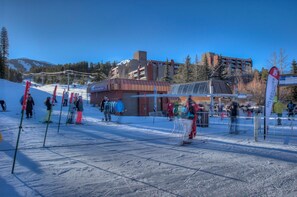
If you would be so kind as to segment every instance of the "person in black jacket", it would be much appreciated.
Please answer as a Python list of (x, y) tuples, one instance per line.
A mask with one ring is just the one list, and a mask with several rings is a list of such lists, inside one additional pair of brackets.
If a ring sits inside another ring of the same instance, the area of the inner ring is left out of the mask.
[(102, 101), (101, 100), (100, 111), (103, 112), (104, 110), (105, 101), (106, 102), (108, 102), (108, 98), (106, 95)]
[(32, 118), (33, 112), (32, 114), (33, 108), (33, 107), (35, 104), (33, 99), (31, 95), (32, 94), (28, 94), (28, 96), (26, 106), (26, 118)]
[(230, 125), (230, 134), (238, 134), (237, 125), (237, 117), (239, 113), (239, 106), (237, 102), (235, 101), (233, 101), (229, 109), (230, 109), (231, 127)]
[(45, 122), (51, 122), (50, 119), (50, 112), (52, 108), (51, 97), (47, 97), (46, 102), (45, 100), (45, 104), (47, 108), (47, 113), (45, 118)]

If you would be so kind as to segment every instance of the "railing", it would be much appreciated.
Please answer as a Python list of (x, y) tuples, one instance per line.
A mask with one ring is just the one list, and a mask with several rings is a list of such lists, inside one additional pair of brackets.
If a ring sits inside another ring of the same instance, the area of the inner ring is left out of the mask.
[[(288, 118), (286, 113), (283, 113), (283, 117), (280, 118), (282, 124), (278, 126), (278, 119), (277, 115), (273, 113), (268, 119), (267, 124), (268, 128), (265, 140), (264, 137), (264, 117), (262, 113), (256, 114), (257, 113), (248, 114), (241, 111), (235, 123), (234, 128), (236, 128), (236, 132), (231, 132), (231, 118), (225, 112), (216, 114), (211, 117), (208, 112), (199, 112), (197, 122), (197, 133), (201, 135), (207, 136), (222, 137), (231, 137), (240, 138), (241, 140), (245, 140), (259, 142), (266, 142), (279, 143), (284, 144), (297, 145), (297, 117), (293, 118), (292, 117)], [(182, 128), (181, 122), (174, 122), (174, 130), (180, 130), (176, 128)]]
[(189, 135), (191, 131), (192, 127), (192, 122), (194, 121), (187, 119), (179, 118), (175, 118), (174, 121), (174, 127), (172, 131), (173, 138), (171, 139), (175, 139), (174, 143), (181, 145), (185, 142), (189, 141)]
[(153, 116), (160, 117), (164, 116), (163, 112), (161, 111), (158, 111), (154, 112), (149, 112), (149, 116)]

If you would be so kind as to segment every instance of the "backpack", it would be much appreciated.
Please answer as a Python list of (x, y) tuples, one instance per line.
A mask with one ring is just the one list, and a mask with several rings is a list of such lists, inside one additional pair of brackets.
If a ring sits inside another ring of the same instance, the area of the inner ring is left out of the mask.
[(190, 115), (191, 114), (195, 115), (193, 114), (195, 114), (195, 110), (193, 105), (192, 104), (189, 108)]
[(105, 102), (104, 107), (104, 111), (109, 112), (110, 110), (110, 104), (111, 106), (110, 102)]
[(190, 105), (188, 113), (188, 118), (190, 119), (194, 119), (195, 115), (195, 110), (193, 105)]
[(291, 112), (294, 108), (294, 104), (293, 103), (289, 103), (288, 106), (288, 108)]

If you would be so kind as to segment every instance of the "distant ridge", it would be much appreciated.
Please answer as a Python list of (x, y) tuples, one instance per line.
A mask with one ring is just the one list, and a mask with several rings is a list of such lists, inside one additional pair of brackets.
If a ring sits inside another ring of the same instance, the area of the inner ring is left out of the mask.
[(21, 72), (28, 72), (32, 66), (55, 66), (55, 65), (45, 61), (34, 60), (27, 58), (18, 58), (16, 59), (9, 59), (8, 64), (9, 68), (17, 70)]

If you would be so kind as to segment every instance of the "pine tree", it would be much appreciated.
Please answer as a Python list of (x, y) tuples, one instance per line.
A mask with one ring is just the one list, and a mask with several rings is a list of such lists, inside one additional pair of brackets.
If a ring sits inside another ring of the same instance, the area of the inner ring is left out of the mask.
[(163, 76), (162, 81), (165, 81), (171, 83), (172, 82), (172, 78), (170, 76), (170, 66), (167, 58), (164, 70), (164, 78)]
[(193, 68), (192, 70), (191, 67), (191, 59), (189, 55), (186, 57), (185, 63), (185, 67), (186, 69), (184, 73), (183, 73), (186, 80), (184, 81), (188, 82), (191, 82), (194, 78)]
[(180, 84), (181, 83), (186, 83), (186, 79), (184, 73), (186, 73), (186, 68), (185, 64), (181, 64), (178, 69), (177, 74), (175, 74), (173, 79), (174, 83)]
[(95, 77), (93, 81), (102, 81), (102, 80), (106, 79), (109, 73), (105, 67), (105, 64), (101, 63), (100, 63), (96, 71), (96, 73)]
[(8, 39), (8, 35), (7, 31), (5, 27), (2, 27), (1, 31), (0, 44), (0, 57), (1, 55), (0, 62), (0, 78), (5, 78), (6, 72), (6, 64), (8, 59), (9, 51), (8, 53), (9, 44)]
[(229, 66), (223, 65), (222, 60), (222, 56), (220, 55), (218, 59), (219, 59), (219, 64), (218, 62), (219, 68), (218, 67), (219, 78), (221, 80), (230, 80), (230, 77)]
[(5, 62), (2, 55), (2, 50), (0, 50), (0, 78), (5, 78)]
[(192, 65), (194, 64), (191, 64), (191, 59), (189, 55), (188, 55), (186, 59), (186, 62), (185, 62), (187, 69), (187, 81), (185, 82), (195, 82), (197, 78), (197, 73), (196, 64)]
[(267, 69), (262, 68), (261, 73), (261, 80), (263, 81), (267, 81), (268, 75), (269, 74)]
[(208, 80), (210, 73), (210, 71), (208, 63), (206, 54), (203, 54), (202, 58), (201, 63), (198, 63), (196, 67), (196, 81), (204, 81)]
[[(292, 65), (291, 72), (292, 74), (297, 75), (297, 63), (294, 59), (292, 63), (291, 67)], [(297, 101), (297, 87), (295, 86), (293, 87), (292, 87), (291, 91), (292, 97), (294, 101)]]

